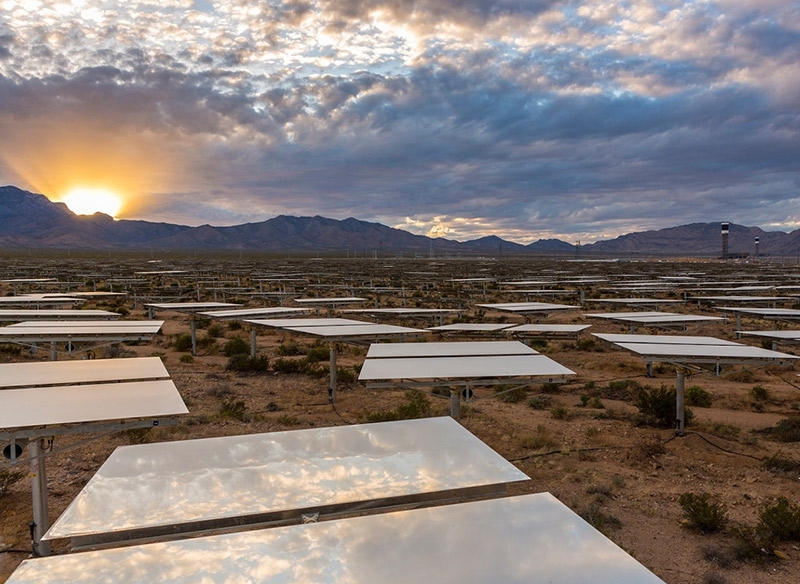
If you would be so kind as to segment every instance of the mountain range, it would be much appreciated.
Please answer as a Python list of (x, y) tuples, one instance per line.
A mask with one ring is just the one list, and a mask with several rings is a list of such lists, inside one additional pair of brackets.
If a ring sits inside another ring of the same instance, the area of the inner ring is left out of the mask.
[[(0, 249), (19, 249), (188, 251), (193, 250), (335, 253), (394, 255), (398, 253), (448, 255), (533, 255), (676, 256), (717, 257), (721, 254), (720, 223), (699, 223), (652, 231), (639, 232), (581, 246), (579, 250), (572, 244), (556, 239), (546, 239), (523, 245), (490, 236), (464, 242), (443, 238), (430, 238), (380, 224), (351, 218), (338, 220), (318, 216), (300, 217), (281, 215), (262, 222), (223, 227), (204, 225), (196, 227), (136, 220), (117, 220), (100, 213), (89, 216), (73, 214), (63, 203), (53, 203), (43, 195), (31, 193), (13, 186), (0, 187)], [(800, 244), (800, 230), (789, 233), (764, 231), (759, 228), (730, 224), (729, 256), (745, 256), (753, 253), (755, 237), (760, 237), (760, 255), (797, 256)]]

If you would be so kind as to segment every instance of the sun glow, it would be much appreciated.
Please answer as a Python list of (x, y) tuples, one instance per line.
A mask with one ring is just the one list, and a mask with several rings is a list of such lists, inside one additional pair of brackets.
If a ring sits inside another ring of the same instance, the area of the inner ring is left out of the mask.
[(117, 195), (110, 191), (103, 189), (75, 188), (62, 197), (61, 201), (66, 204), (73, 213), (80, 215), (91, 215), (98, 212), (114, 217), (118, 214), (122, 205), (122, 199)]

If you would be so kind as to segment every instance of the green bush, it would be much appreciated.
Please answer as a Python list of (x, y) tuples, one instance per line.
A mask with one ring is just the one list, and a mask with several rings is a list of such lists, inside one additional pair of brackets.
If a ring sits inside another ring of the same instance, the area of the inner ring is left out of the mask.
[(727, 375), (726, 380), (742, 383), (752, 383), (756, 378), (754, 372), (748, 369), (740, 369), (742, 370), (735, 371)]
[(560, 392), (560, 384), (556, 383), (543, 383), (541, 387), (542, 393), (549, 394), (556, 394)]
[(596, 529), (607, 536), (610, 529), (617, 529), (622, 526), (621, 522), (616, 516), (603, 512), (597, 504), (592, 503), (580, 511), (579, 515)]
[(800, 509), (784, 497), (778, 497), (775, 501), (765, 504), (759, 512), (759, 521), (756, 532), (763, 541), (770, 545), (783, 541), (800, 541)]
[(642, 387), (638, 381), (629, 379), (610, 381), (608, 384), (608, 390), (604, 393), (604, 397), (611, 399), (628, 399), (635, 395), (635, 393)]
[(432, 410), (430, 399), (422, 392), (412, 390), (408, 390), (405, 394), (406, 402), (399, 405), (393, 410), (386, 410), (367, 413), (366, 417), (367, 421), (372, 422), (390, 421), (421, 418), (430, 417)]
[(287, 343), (282, 343), (278, 346), (277, 350), (277, 354), (282, 357), (291, 356), (296, 356), (304, 354), (304, 350), (298, 343), (294, 342)]
[(770, 430), (770, 432), (776, 440), (783, 442), (796, 442), (800, 441), (800, 416), (792, 416), (792, 417), (780, 420), (776, 426)]
[(266, 372), (269, 367), (269, 361), (267, 356), (263, 355), (252, 358), (247, 354), (243, 354), (239, 353), (231, 356), (225, 368), (230, 371), (245, 372)]
[(537, 410), (542, 410), (546, 409), (550, 407), (552, 403), (552, 398), (547, 395), (537, 395), (530, 398), (527, 403), (530, 408)]
[(308, 363), (316, 363), (329, 360), (330, 353), (330, 349), (323, 345), (312, 345), (308, 350), (306, 354), (306, 359)]
[(305, 365), (303, 361), (298, 359), (287, 359), (278, 357), (280, 358), (275, 359), (273, 363), (273, 369), (277, 372), (294, 374), (303, 372), (305, 368)]
[(600, 350), (600, 346), (594, 339), (590, 338), (582, 338), (577, 341), (576, 346), (578, 350), (590, 352)]
[(223, 401), (220, 407), (219, 412), (220, 417), (225, 418), (230, 418), (242, 421), (249, 421), (249, 416), (247, 413), (247, 406), (243, 400), (237, 400), (231, 397), (231, 399)]
[(705, 533), (711, 533), (719, 531), (723, 529), (727, 523), (727, 510), (724, 504), (713, 499), (711, 495), (707, 493), (696, 494), (692, 493), (682, 493), (679, 498), (679, 503), (683, 510), (684, 517), (689, 527), (698, 531)]
[(711, 394), (699, 385), (693, 385), (685, 390), (685, 402), (687, 405), (699, 407), (711, 407), (712, 403), (712, 398)]
[(338, 383), (351, 384), (357, 382), (357, 373), (352, 368), (337, 367), (336, 374)]
[(756, 385), (751, 388), (750, 394), (753, 399), (757, 401), (763, 402), (767, 401), (770, 397), (769, 391), (761, 385)]
[(321, 378), (329, 376), (330, 370), (328, 366), (323, 365), (319, 365), (315, 363), (310, 363), (305, 359), (301, 360), (302, 367), (301, 372), (314, 378), (321, 379)]
[(527, 397), (527, 393), (524, 387), (510, 387), (503, 385), (499, 385), (494, 388), (496, 398), (502, 402), (507, 403), (518, 403), (523, 401)]
[[(639, 410), (643, 423), (659, 427), (674, 427), (676, 419), (677, 401), (676, 391), (663, 385), (658, 388), (643, 388), (639, 390), (634, 404)], [(691, 418), (691, 412), (686, 409), (685, 416), (685, 423)]]
[(9, 343), (0, 343), (0, 353), (11, 355), (20, 355), (22, 350), (22, 346)]
[(224, 334), (223, 328), (219, 324), (215, 324), (208, 327), (207, 332), (208, 336), (215, 338), (221, 338)]
[(189, 354), (185, 354), (180, 356), (179, 361), (182, 363), (190, 363), (194, 362), (194, 357)]
[(561, 420), (567, 420), (569, 417), (569, 411), (566, 407), (560, 406), (556, 406), (551, 409), (551, 414), (554, 419)]
[(173, 344), (174, 348), (179, 351), (186, 351), (191, 350), (192, 346), (192, 339), (191, 334), (187, 333), (178, 336), (175, 340)]
[(600, 398), (596, 396), (591, 398), (588, 394), (584, 394), (580, 396), (580, 402), (579, 407), (589, 408), (596, 409), (604, 409), (605, 407)]
[(790, 473), (795, 473), (800, 471), (800, 462), (785, 457), (777, 453), (764, 459), (763, 464), (764, 468), (769, 471), (776, 471)]
[(250, 354), (250, 345), (243, 339), (239, 337), (234, 337), (226, 342), (223, 347), (224, 353), (227, 357), (232, 357), (235, 355)]
[(600, 398), (595, 396), (588, 403), (588, 407), (594, 409), (605, 409), (605, 405), (602, 402)]
[(23, 469), (5, 468), (0, 468), (0, 496), (2, 496), (9, 492), (12, 486), (27, 476), (27, 472)]

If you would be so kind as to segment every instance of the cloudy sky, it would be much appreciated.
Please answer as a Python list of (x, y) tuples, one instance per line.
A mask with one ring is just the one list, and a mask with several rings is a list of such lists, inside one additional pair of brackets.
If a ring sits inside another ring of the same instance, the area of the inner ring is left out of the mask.
[(119, 216), (188, 224), (228, 225), (263, 220), (280, 214), (355, 217), (421, 233), (463, 240), (494, 234), (522, 243), (552, 237), (574, 242), (694, 222), (727, 221), (787, 232), (800, 226), (800, 4), (795, 0), (567, 0), (125, 0), (0, 0), (0, 184), (13, 184), (59, 200), (74, 187), (106, 188), (125, 198)]

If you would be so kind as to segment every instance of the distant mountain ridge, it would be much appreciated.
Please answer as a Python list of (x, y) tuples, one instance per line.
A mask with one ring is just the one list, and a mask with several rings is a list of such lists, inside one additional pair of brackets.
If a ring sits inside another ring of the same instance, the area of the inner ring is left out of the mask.
[[(633, 233), (579, 247), (556, 239), (539, 240), (524, 246), (493, 235), (465, 242), (442, 238), (430, 238), (380, 224), (351, 218), (338, 220), (318, 216), (300, 217), (281, 215), (262, 222), (225, 227), (206, 225), (195, 227), (135, 220), (115, 220), (101, 213), (90, 216), (75, 215), (62, 203), (53, 203), (43, 195), (31, 193), (13, 186), (0, 187), (0, 249), (119, 250), (161, 250), (165, 251), (218, 250), (262, 251), (266, 252), (375, 253), (382, 255), (404, 253), (446, 255), (487, 255), (491, 256), (549, 254), (644, 256), (719, 256), (721, 249), (720, 223), (699, 223), (659, 230)], [(800, 240), (800, 232), (766, 232), (756, 227), (747, 227), (730, 224), (729, 251), (731, 255), (746, 255), (753, 252), (754, 237), (760, 237), (760, 253), (764, 255), (797, 256)]]

